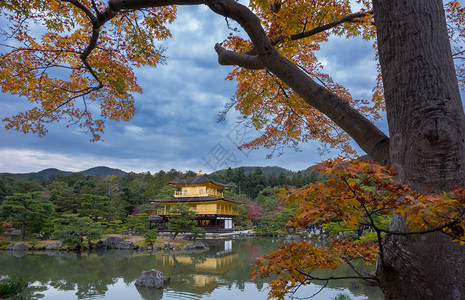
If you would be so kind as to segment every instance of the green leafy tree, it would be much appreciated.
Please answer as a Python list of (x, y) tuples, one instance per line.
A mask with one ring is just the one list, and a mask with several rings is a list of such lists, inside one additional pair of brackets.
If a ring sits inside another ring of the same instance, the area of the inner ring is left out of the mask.
[(94, 175), (86, 175), (80, 180), (75, 183), (74, 183), (73, 187), (76, 193), (80, 194), (81, 195), (87, 194), (98, 195), (106, 195), (105, 183), (101, 177)]
[(115, 208), (117, 212), (115, 212), (119, 219), (123, 219), (131, 210), (132, 212), (132, 208), (126, 200), (123, 191), (122, 186), (120, 183), (120, 178), (114, 175), (110, 176), (105, 176), (104, 181), (106, 191), (106, 195), (110, 198), (112, 204)]
[(36, 238), (30, 238), (29, 240), (29, 244), (30, 244), (32, 249), (35, 249), (39, 242), (40, 241)]
[(194, 241), (200, 238), (202, 239), (205, 238), (207, 232), (206, 232), (205, 228), (199, 227), (194, 227), (191, 231), (192, 238)]
[(55, 230), (53, 234), (54, 237), (61, 240), (65, 244), (69, 246), (77, 249), (81, 249), (84, 244), (84, 237), (86, 237), (89, 245), (91, 245), (91, 242), (100, 239), (104, 233), (104, 229), (99, 222), (94, 222), (88, 217), (80, 217), (76, 214), (65, 214), (56, 220), (55, 225)]
[[(248, 218), (248, 210), (246, 206), (244, 205), (239, 205), (234, 208), (238, 213), (240, 215), (233, 217), (235, 226), (237, 227), (241, 227), (246, 228), (251, 223), (249, 219)], [(223, 193), (225, 199), (229, 200), (243, 203), (247, 203), (248, 199), (247, 195), (243, 194), (238, 195), (233, 191), (229, 190), (225, 190)]]
[(351, 300), (350, 296), (346, 295), (348, 294), (339, 293), (337, 296), (332, 299), (333, 300)]
[(116, 210), (113, 206), (109, 198), (105, 196), (100, 196), (87, 194), (81, 195), (81, 208), (77, 211), (82, 216), (87, 216), (95, 221), (100, 220), (109, 220), (115, 214)]
[(284, 173), (285, 172), (280, 172), (280, 173), (278, 177), (278, 185), (280, 186), (284, 186), (289, 184), (290, 183), (289, 180)]
[(106, 226), (106, 232), (109, 233), (120, 233), (123, 229), (123, 221), (121, 220), (112, 220), (108, 222), (101, 222), (103, 223), (101, 224)]
[(60, 213), (77, 213), (77, 211), (80, 206), (80, 198), (78, 194), (71, 188), (67, 182), (55, 181), (48, 185), (47, 189), (50, 193), (50, 200), (54, 203), (56, 211)]
[(154, 210), (155, 209), (153, 205), (149, 204), (143, 204), (139, 206), (134, 210), (138, 213), (151, 214), (153, 214)]
[(288, 227), (287, 224), (295, 214), (297, 209), (293, 207), (288, 207), (282, 210), (283, 211), (278, 212), (275, 218), (273, 218), (272, 227), (273, 230), (280, 230), (284, 229), (289, 233), (291, 233), (292, 229), (293, 228)]
[(127, 216), (123, 224), (123, 228), (126, 230), (132, 230), (135, 232), (141, 232), (148, 229), (150, 224), (147, 220), (149, 216), (147, 213), (138, 213), (136, 214)]
[(149, 226), (149, 222), (147, 220), (149, 216), (147, 213), (141, 213), (136, 215), (135, 214), (136, 220), (136, 222), (133, 228), (133, 230), (137, 233), (143, 232), (143, 231), (147, 230)]
[(163, 199), (172, 198), (174, 194), (175, 188), (171, 186), (167, 185), (163, 187), (162, 187), (156, 195), (155, 198), (159, 199)]
[(157, 185), (157, 183), (155, 177), (148, 172), (147, 173), (143, 178), (144, 188), (144, 198), (147, 199), (152, 198), (157, 196), (155, 195), (159, 192), (160, 188)]
[(197, 173), (191, 170), (189, 170), (185, 172), (182, 177), (185, 179), (186, 178), (194, 177), (198, 174)]
[(332, 235), (337, 235), (341, 236), (345, 238), (354, 238), (357, 236), (356, 233), (353, 228), (344, 222), (338, 222), (334, 221), (336, 222), (324, 223), (326, 224), (321, 224), (321, 226), (327, 234)]
[(13, 184), (13, 192), (16, 193), (27, 193), (41, 191), (44, 189), (43, 185), (37, 180), (16, 179)]
[(84, 174), (80, 173), (73, 173), (70, 175), (66, 175), (60, 174), (55, 177), (55, 180), (59, 182), (64, 182), (68, 184), (68, 186), (72, 187), (79, 181), (84, 180), (85, 176)]
[(152, 247), (156, 240), (157, 240), (158, 236), (158, 230), (156, 229), (149, 229), (144, 233), (145, 243), (151, 247)]
[(234, 172), (231, 167), (228, 167), (225, 173), (225, 182), (229, 183), (233, 181), (234, 179)]
[(42, 228), (46, 227), (54, 213), (53, 203), (45, 196), (40, 192), (32, 192), (30, 193), (16, 193), (11, 196), (7, 196), (5, 201), (0, 206), (0, 210), (2, 217), (10, 220), (21, 225), (21, 239), (23, 242), (27, 230), (31, 232), (40, 232)]
[(235, 183), (236, 181), (237, 187), (237, 194), (246, 194), (246, 189), (244, 189), (244, 187), (246, 184), (246, 178), (245, 171), (243, 167), (240, 167), (236, 169), (233, 176), (234, 180)]
[(259, 192), (257, 197), (255, 198), (255, 202), (262, 207), (263, 211), (263, 214), (268, 215), (266, 214), (271, 214), (276, 211), (277, 211), (278, 206), (277, 195), (274, 189), (270, 187), (266, 187)]
[(273, 224), (274, 223), (273, 220), (274, 220), (273, 216), (269, 215), (263, 215), (260, 220), (257, 227), (257, 230), (263, 233), (269, 233), (273, 231), (274, 231)]
[(141, 204), (143, 205), (136, 206), (132, 215), (128, 215), (125, 221), (124, 227), (127, 229), (132, 230), (137, 233), (140, 233), (149, 229), (150, 224), (147, 220), (150, 214), (153, 214), (155, 207), (150, 204)]
[(12, 186), (13, 180), (11, 177), (7, 177), (3, 176), (0, 175), (0, 205), (6, 197), (6, 196), (11, 195), (13, 187), (12, 189)]
[(182, 232), (190, 231), (196, 226), (197, 222), (195, 221), (196, 217), (196, 212), (191, 210), (188, 204), (183, 203), (179, 203), (174, 206), (171, 210), (169, 219), (167, 225), (170, 230), (174, 232), (170, 238), (174, 240), (177, 235)]

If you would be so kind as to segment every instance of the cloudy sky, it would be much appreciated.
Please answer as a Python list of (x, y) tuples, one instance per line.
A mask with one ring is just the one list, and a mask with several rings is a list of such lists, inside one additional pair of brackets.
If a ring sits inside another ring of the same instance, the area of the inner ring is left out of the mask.
[[(231, 68), (218, 65), (214, 45), (224, 40), (228, 33), (227, 26), (223, 18), (212, 13), (205, 7), (179, 7), (177, 21), (171, 26), (173, 38), (165, 42), (167, 63), (155, 69), (140, 69), (135, 72), (145, 93), (136, 95), (136, 116), (129, 122), (108, 122), (102, 142), (89, 142), (91, 136), (79, 131), (78, 125), (67, 129), (63, 122), (50, 126), (48, 135), (40, 138), (32, 134), (23, 134), (0, 127), (0, 172), (35, 172), (47, 168), (56, 168), (69, 171), (78, 171), (97, 166), (105, 166), (136, 172), (167, 170), (173, 168), (183, 171), (200, 169), (207, 173), (229, 166), (279, 166), (293, 170), (301, 170), (325, 158), (337, 156), (336, 149), (323, 156), (319, 156), (318, 143), (312, 142), (300, 145), (300, 152), (289, 149), (282, 156), (266, 159), (269, 150), (239, 151), (236, 147), (243, 135), (249, 137), (259, 135), (236, 121), (237, 113), (233, 112), (228, 114), (226, 121), (218, 123), (218, 113), (233, 95), (235, 88), (234, 82), (224, 80)], [(370, 45), (358, 39), (349, 40), (336, 38), (326, 44), (319, 54), (327, 72), (338, 82), (349, 88), (355, 97), (369, 97), (376, 74), (373, 52)], [(25, 100), (6, 94), (0, 94), (0, 119), (26, 109)], [(382, 120), (379, 125), (386, 133), (386, 125)], [(220, 154), (228, 159), (216, 159)]]

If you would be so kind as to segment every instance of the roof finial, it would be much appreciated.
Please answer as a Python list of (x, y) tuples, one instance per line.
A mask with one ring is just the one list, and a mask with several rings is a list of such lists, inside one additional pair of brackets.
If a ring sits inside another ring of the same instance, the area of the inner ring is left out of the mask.
[(202, 171), (200, 168), (197, 174), (197, 176), (202, 176)]

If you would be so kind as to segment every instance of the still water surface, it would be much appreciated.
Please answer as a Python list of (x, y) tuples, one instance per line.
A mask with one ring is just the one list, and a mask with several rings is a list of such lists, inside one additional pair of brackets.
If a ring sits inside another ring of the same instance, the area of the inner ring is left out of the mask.
[[(18, 275), (32, 282), (23, 295), (23, 299), (115, 299), (145, 299), (149, 300), (170, 299), (198, 299), (227, 300), (231, 299), (258, 300), (267, 298), (267, 280), (260, 279), (254, 282), (249, 282), (249, 274), (255, 258), (276, 250), (278, 246), (278, 240), (261, 238), (245, 239), (209, 241), (210, 251), (200, 253), (168, 252), (161, 251), (154, 253), (116, 250), (112, 251), (81, 253), (43, 252), (28, 253), (22, 256), (0, 250), (0, 277)], [(312, 299), (322, 300), (331, 299), (342, 293), (350, 296), (352, 300), (368, 299), (373, 300), (384, 299), (377, 288), (367, 286), (361, 281), (358, 288), (349, 288), (350, 280), (341, 282), (331, 282)], [(169, 287), (161, 290), (138, 289), (133, 285), (143, 270), (158, 269), (171, 279)], [(297, 296), (308, 297), (318, 292), (325, 283), (321, 283), (300, 288)], [(335, 271), (335, 275), (353, 275), (350, 270), (341, 268)]]

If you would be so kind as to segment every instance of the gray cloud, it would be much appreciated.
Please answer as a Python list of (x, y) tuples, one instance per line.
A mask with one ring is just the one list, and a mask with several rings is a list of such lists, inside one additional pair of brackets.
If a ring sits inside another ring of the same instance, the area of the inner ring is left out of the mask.
[[(251, 152), (239, 152), (228, 136), (235, 126), (237, 113), (232, 112), (225, 122), (217, 123), (218, 113), (235, 92), (234, 82), (223, 80), (232, 68), (218, 65), (214, 44), (223, 41), (229, 33), (224, 19), (212, 13), (205, 7), (179, 7), (178, 18), (172, 25), (173, 38), (162, 43), (166, 48), (167, 62), (155, 69), (142, 68), (135, 71), (145, 93), (136, 96), (136, 114), (130, 122), (107, 122), (103, 142), (89, 143), (90, 136), (82, 133), (76, 125), (66, 129), (63, 123), (50, 125), (48, 136), (41, 138), (31, 134), (26, 135), (0, 128), (0, 172), (22, 172), (37, 171), (50, 167), (74, 171), (102, 165), (135, 172), (166, 170), (173, 168), (184, 171), (201, 169), (207, 172), (215, 171), (205, 162), (212, 159), (212, 153), (220, 148), (232, 158), (228, 164), (233, 167), (244, 165), (277, 165), (294, 170), (303, 169), (321, 160), (317, 150), (319, 144), (312, 142), (301, 145), (302, 153), (290, 150), (281, 156), (266, 161), (265, 157), (270, 151), (265, 149)], [(376, 72), (370, 45), (358, 40), (336, 40), (329, 41), (322, 50), (320, 56), (326, 63), (325, 70), (339, 82), (347, 85), (359, 97), (368, 97), (373, 85), (373, 77)], [(26, 101), (0, 93), (1, 118), (28, 108)], [(324, 157), (338, 155), (336, 150)], [(225, 167), (219, 163), (218, 168)]]

